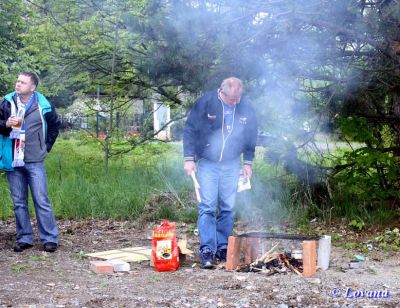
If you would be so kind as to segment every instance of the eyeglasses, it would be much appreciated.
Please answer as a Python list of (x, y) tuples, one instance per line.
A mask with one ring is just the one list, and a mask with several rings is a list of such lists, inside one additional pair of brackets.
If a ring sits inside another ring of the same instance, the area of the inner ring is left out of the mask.
[(239, 102), (241, 98), (239, 95), (239, 97), (237, 96), (230, 96), (226, 94), (222, 89), (220, 93), (224, 95), (224, 101), (228, 102), (229, 103), (234, 104)]

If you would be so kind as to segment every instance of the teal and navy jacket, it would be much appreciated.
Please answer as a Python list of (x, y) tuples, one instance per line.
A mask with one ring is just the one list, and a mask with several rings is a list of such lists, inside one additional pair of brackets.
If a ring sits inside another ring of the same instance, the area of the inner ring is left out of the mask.
[[(46, 155), (51, 149), (59, 133), (60, 122), (54, 107), (51, 104), (41, 93), (35, 91), (35, 101), (25, 117), (26, 130), (25, 162), (38, 162), (43, 161)], [(9, 147), (13, 148), (13, 140), (9, 140), (9, 136), (12, 128), (6, 127), (6, 122), (11, 114), (11, 104), (16, 104), (16, 98), (15, 91), (6, 95), (4, 99), (0, 104), (0, 135), (2, 150), (2, 154), (0, 166), (4, 170), (13, 170), (7, 166), (9, 160), (12, 161), (13, 150), (9, 151), (3, 147)], [(12, 156), (10, 157), (3, 157), (5, 156)]]

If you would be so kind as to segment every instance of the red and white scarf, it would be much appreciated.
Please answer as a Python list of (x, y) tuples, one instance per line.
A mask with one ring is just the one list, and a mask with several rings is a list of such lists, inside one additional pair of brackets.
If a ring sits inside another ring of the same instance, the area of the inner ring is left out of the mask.
[(29, 100), (27, 104), (22, 103), (21, 99), (18, 95), (16, 96), (17, 100), (16, 106), (12, 101), (11, 106), (11, 115), (16, 116), (19, 120), (20, 124), (12, 128), (10, 135), (10, 139), (15, 139), (14, 146), (14, 158), (12, 163), (12, 167), (21, 167), (25, 165), (24, 161), (25, 141), (26, 134), (25, 123), (25, 115), (29, 109), (32, 105), (35, 99), (35, 93), (33, 93)]

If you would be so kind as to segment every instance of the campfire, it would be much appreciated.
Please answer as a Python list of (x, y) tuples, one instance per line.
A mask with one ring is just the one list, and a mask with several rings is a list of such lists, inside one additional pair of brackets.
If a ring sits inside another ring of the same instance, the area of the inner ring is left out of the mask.
[[(301, 276), (303, 275), (303, 251), (299, 249), (292, 249), (288, 251), (287, 247), (279, 251), (278, 246), (283, 246), (284, 240), (297, 243), (303, 240), (303, 248), (305, 243), (314, 243), (320, 238), (317, 236), (309, 236), (289, 234), (258, 232), (250, 232), (231, 237), (230, 248), (232, 257), (227, 264), (227, 269), (243, 272), (256, 272), (264, 274), (268, 276), (281, 273), (293, 272)], [(266, 239), (279, 239), (281, 243), (276, 244), (266, 252), (263, 252), (265, 244), (271, 242)], [(242, 238), (245, 240), (245, 250), (241, 249)]]
[(260, 272), (265, 274), (268, 276), (280, 273), (286, 273), (289, 269), (299, 275), (302, 275), (303, 268), (302, 267), (302, 260), (294, 259), (291, 255), (291, 253), (283, 253), (275, 252), (273, 253), (269, 253), (259, 258), (255, 261), (249, 264), (242, 264), (237, 266), (236, 271), (243, 272)]

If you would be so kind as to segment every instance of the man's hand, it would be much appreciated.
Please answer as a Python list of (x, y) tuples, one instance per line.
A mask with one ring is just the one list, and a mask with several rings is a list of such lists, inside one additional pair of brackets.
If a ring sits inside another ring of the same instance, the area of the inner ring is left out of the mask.
[(250, 179), (252, 176), (252, 165), (246, 164), (244, 164), (243, 167), (243, 175), (245, 178)]
[(12, 116), (8, 118), (6, 122), (6, 127), (11, 127), (17, 125), (18, 125), (18, 118), (14, 116)]
[(196, 171), (196, 165), (194, 161), (185, 161), (184, 164), (184, 169), (187, 175), (190, 176), (194, 170), (195, 173)]

